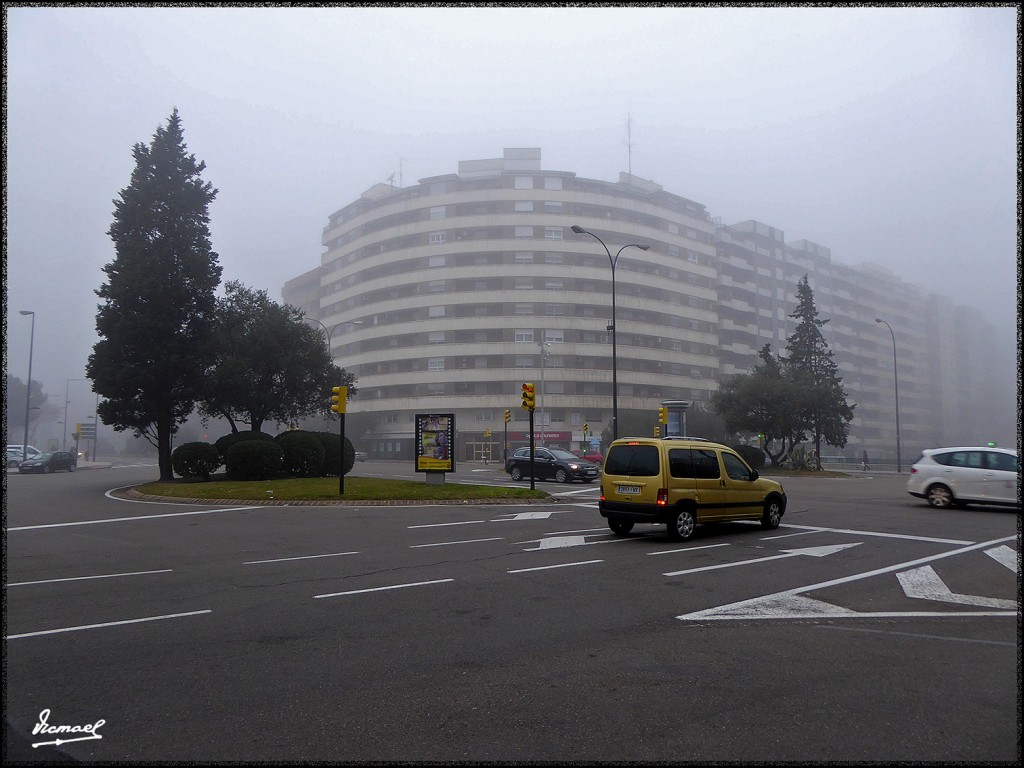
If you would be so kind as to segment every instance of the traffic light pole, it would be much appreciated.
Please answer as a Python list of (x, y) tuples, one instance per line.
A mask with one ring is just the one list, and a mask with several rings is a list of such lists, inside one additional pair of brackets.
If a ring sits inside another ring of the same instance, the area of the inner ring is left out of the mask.
[(533, 409), (529, 409), (530, 446), (530, 468), (531, 490), (535, 490), (535, 458), (534, 460), (535, 445), (534, 417), (535, 413)]
[(339, 495), (344, 495), (344, 455), (345, 433), (345, 412), (341, 412), (339, 415), (340, 419), (340, 456), (341, 458), (339, 468)]

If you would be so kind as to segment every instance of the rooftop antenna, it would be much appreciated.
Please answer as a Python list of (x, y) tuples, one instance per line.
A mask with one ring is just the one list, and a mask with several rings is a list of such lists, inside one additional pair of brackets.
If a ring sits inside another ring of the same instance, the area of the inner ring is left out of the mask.
[(390, 185), (390, 186), (394, 187), (394, 183), (395, 173), (393, 173), (388, 176), (386, 180)]
[(399, 156), (399, 185), (400, 189), (403, 185), (402, 176), (402, 166), (404, 158), (401, 156)]

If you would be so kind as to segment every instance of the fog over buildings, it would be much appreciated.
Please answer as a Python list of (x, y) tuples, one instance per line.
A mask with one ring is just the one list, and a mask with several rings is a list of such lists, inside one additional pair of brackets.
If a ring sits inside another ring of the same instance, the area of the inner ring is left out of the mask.
[[(921, 291), (976, 310), (993, 337), (974, 340), (992, 351), (992, 376), (1016, 376), (1019, 299), (1018, 7), (770, 8), (342, 7), (100, 8), (4, 7), (7, 99), (5, 106), (5, 370), (26, 378), (31, 320), (18, 311), (35, 311), (32, 374), (61, 412), (67, 389), (70, 424), (92, 413), (95, 398), (81, 380), (95, 337), (96, 290), (115, 251), (108, 236), (114, 200), (131, 179), (133, 144), (148, 141), (174, 108), (179, 109), (189, 150), (208, 165), (203, 177), (220, 191), (210, 210), (213, 241), (227, 280), (237, 280), (280, 297), (284, 283), (320, 264), (330, 217), (376, 184), (412, 188), (422, 179), (456, 173), (460, 161), (501, 157), (504, 148), (543, 148), (542, 168), (613, 183), (625, 172), (699, 204), (725, 225), (752, 220), (785, 232), (785, 242), (807, 241), (828, 248), (832, 262), (853, 268), (872, 264)], [(38, 442), (61, 434), (59, 425), (38, 425)], [(1011, 396), (1005, 421), (1019, 433)]]

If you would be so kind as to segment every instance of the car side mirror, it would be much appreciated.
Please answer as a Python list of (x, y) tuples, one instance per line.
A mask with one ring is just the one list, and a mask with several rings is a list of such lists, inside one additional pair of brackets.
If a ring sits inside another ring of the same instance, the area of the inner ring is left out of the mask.
[(757, 470), (752, 468), (750, 478), (751, 481), (755, 481), (759, 478), (759, 474)]

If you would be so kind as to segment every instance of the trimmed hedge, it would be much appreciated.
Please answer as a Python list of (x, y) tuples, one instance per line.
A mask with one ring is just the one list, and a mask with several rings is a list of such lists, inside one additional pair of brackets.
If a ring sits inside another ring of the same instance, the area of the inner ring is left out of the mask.
[(239, 442), (250, 440), (260, 440), (273, 441), (274, 437), (264, 432), (242, 431), (227, 434), (215, 441), (214, 445), (220, 453), (223, 459), (226, 460), (227, 452), (231, 447)]
[(318, 477), (323, 476), (325, 463), (325, 450), (319, 439), (314, 435), (304, 431), (294, 430), (279, 434), (274, 440), (283, 451), (283, 460), (282, 467), (285, 472), (300, 477)]
[(281, 472), (283, 459), (283, 450), (273, 439), (249, 439), (235, 442), (227, 451), (225, 460), (228, 478), (239, 480), (269, 480)]
[(171, 463), (173, 471), (183, 478), (199, 477), (205, 480), (209, 480), (211, 475), (223, 462), (222, 456), (215, 446), (204, 442), (189, 442), (179, 446), (172, 452)]

